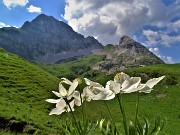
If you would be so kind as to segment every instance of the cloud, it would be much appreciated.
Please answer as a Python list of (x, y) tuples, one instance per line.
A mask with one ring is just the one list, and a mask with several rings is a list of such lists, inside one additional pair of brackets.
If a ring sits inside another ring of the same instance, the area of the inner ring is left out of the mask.
[(171, 29), (168, 29), (168, 32), (173, 32), (171, 31), (180, 32), (180, 20), (178, 20), (174, 22), (169, 24), (169, 28)]
[(114, 1), (110, 0), (100, 0), (96, 1), (88, 0), (66, 0), (65, 12), (64, 17), (68, 22), (69, 25), (76, 31), (86, 36), (90, 35), (97, 37), (100, 42), (104, 44), (111, 43), (117, 44), (121, 36), (126, 35), (133, 36), (136, 31), (142, 30), (144, 25), (155, 25), (159, 26), (166, 25), (170, 22), (171, 19), (178, 15), (180, 9), (173, 3), (167, 7), (162, 0), (156, 0), (156, 2), (148, 0), (118, 0)]
[(17, 6), (24, 6), (30, 1), (26, 0), (3, 0), (4, 5), (9, 9), (13, 8)]
[(149, 48), (149, 51), (153, 52), (156, 56), (161, 57), (159, 50), (160, 49), (156, 47), (154, 48)]
[(150, 45), (154, 45), (158, 44), (159, 40), (160, 40), (159, 33), (155, 31), (149, 30), (143, 30), (143, 34), (147, 39), (146, 43), (145, 41), (146, 46)]
[(167, 56), (163, 56), (162, 59), (163, 59), (165, 63), (171, 64), (175, 63), (173, 59), (171, 58), (173, 57)]
[(0, 22), (0, 28), (5, 27), (10, 27), (10, 26), (5, 24), (5, 23)]
[[(143, 30), (143, 34), (147, 39), (143, 44), (147, 45), (145, 46), (161, 45), (165, 45), (166, 47), (170, 47), (170, 45), (176, 43), (180, 42), (180, 35), (178, 34), (172, 34), (174, 35), (168, 34), (171, 32), (167, 32), (171, 30), (170, 29), (169, 27), (166, 31), (155, 31), (148, 29), (150, 30)], [(175, 29), (177, 29), (176, 27)]]
[(28, 12), (33, 13), (41, 13), (42, 12), (40, 7), (36, 7), (32, 5), (31, 5), (27, 8)]
[(163, 34), (161, 34), (161, 42), (162, 40), (161, 44), (163, 44), (167, 46), (171, 46), (169, 45), (175, 43), (179, 42), (180, 44), (180, 35), (175, 36), (171, 36)]
[(160, 52), (159, 48), (155, 47), (156, 48), (150, 48), (148, 49), (152, 52), (166, 63), (171, 64), (175, 63), (172, 57), (168, 56), (162, 56)]

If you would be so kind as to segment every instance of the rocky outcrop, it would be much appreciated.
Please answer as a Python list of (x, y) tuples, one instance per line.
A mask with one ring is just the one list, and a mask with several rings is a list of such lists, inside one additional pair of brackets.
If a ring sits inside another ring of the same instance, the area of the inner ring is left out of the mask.
[(106, 55), (106, 59), (103, 61), (99, 62), (93, 66), (94, 71), (95, 70), (99, 70), (104, 72), (108, 72), (110, 74), (115, 72), (120, 71), (127, 68), (139, 67), (147, 65), (159, 64), (164, 63), (163, 61), (151, 52), (144, 46), (127, 36), (124, 36), (120, 39), (119, 44), (120, 45), (110, 45), (104, 48), (104, 51), (100, 54), (105, 55)]
[(20, 28), (16, 28), (12, 27), (8, 28), (1, 28), (0, 31), (0, 47), (3, 48), (12, 53), (14, 53), (29, 60), (34, 61), (53, 64), (54, 63), (59, 62), (62, 60), (66, 59), (70, 59), (74, 57), (78, 58), (79, 57), (85, 56), (91, 54), (94, 49), (101, 49), (103, 46), (93, 37), (88, 37), (86, 38), (82, 35), (75, 32), (69, 25), (50, 16), (47, 16), (43, 14), (39, 15), (35, 19), (30, 22), (25, 22), (23, 26)]

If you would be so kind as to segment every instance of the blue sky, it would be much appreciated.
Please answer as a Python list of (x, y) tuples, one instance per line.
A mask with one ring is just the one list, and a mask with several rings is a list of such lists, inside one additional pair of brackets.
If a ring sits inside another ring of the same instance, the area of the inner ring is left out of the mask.
[(112, 0), (65, 0), (8, 0), (0, 0), (0, 27), (7, 27), (12, 26), (17, 27), (21, 27), (25, 21), (30, 21), (41, 13), (52, 16), (59, 20), (63, 21), (70, 25), (74, 30), (86, 36), (93, 36), (98, 39), (101, 43), (105, 45), (109, 43), (118, 44), (120, 37), (124, 35), (127, 35), (146, 46), (150, 50), (163, 60), (168, 63), (180, 63), (180, 0)]

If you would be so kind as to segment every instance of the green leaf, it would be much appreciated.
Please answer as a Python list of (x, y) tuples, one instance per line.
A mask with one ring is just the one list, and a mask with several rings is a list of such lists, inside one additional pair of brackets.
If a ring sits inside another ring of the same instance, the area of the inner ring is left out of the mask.
[(143, 135), (143, 128), (138, 118), (137, 120), (137, 124), (136, 127), (137, 125), (137, 130), (139, 134), (139, 135)]
[(129, 135), (136, 135), (136, 130), (135, 126), (132, 121), (130, 121), (129, 126)]

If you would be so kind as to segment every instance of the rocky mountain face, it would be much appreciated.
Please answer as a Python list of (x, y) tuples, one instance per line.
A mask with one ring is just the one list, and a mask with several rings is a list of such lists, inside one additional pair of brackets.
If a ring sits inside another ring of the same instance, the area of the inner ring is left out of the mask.
[(68, 25), (65, 23), (61, 21), (59, 21), (52, 17), (42, 14), (38, 16), (35, 19), (30, 22), (25, 22), (23, 26), (20, 28), (9, 27), (0, 29), (0, 47), (12, 53), (14, 53), (20, 56), (29, 60), (34, 61), (52, 64), (57, 63), (64, 60), (77, 58), (85, 56), (91, 54), (93, 50), (99, 49), (103, 48), (102, 44), (101, 44), (93, 37), (89, 37), (85, 38), (84, 36), (77, 33)]
[(108, 72), (109, 74), (117, 72), (127, 68), (139, 67), (147, 65), (159, 64), (164, 63), (163, 61), (151, 52), (144, 46), (127, 36), (124, 36), (120, 39), (119, 44), (120, 45), (107, 45), (102, 51), (97, 54), (102, 55), (106, 55), (106, 57), (104, 61), (99, 62), (93, 66), (94, 71), (95, 70), (99, 70), (104, 72)]

